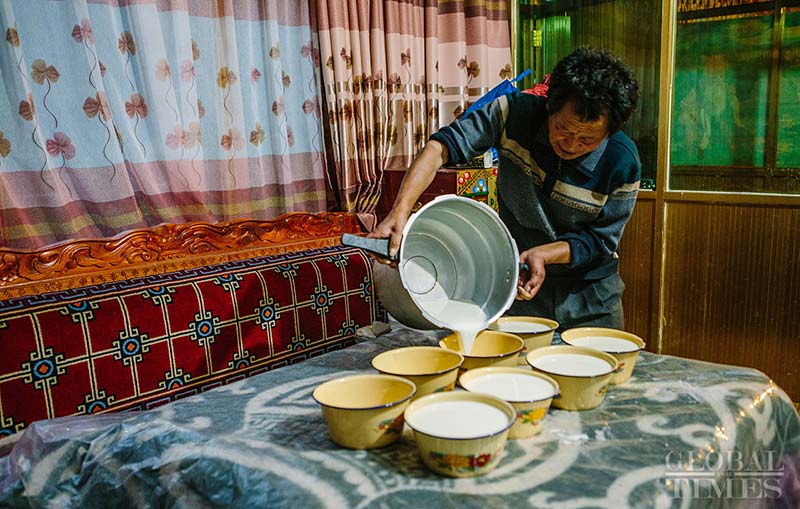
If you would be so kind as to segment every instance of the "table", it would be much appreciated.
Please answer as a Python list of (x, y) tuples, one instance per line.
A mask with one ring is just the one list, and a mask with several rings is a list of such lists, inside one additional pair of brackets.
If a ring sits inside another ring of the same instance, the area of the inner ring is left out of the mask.
[(800, 505), (800, 419), (784, 392), (758, 371), (641, 352), (632, 380), (610, 388), (602, 406), (581, 413), (550, 409), (543, 432), (532, 439), (509, 441), (498, 468), (485, 477), (461, 479), (442, 478), (426, 470), (418, 458), (413, 438), (407, 428), (401, 441), (384, 449), (366, 451), (342, 450), (329, 440), (320, 409), (310, 396), (313, 387), (336, 376), (370, 370), (369, 360), (381, 351), (406, 345), (433, 344), (441, 334), (397, 328), (384, 336), (231, 384), (144, 412), (74, 417), (35, 423), (8, 455), (0, 459), (0, 504), (69, 507), (135, 507), (395, 508), (444, 507), (473, 508), (723, 507), (726, 501), (713, 490), (748, 498), (747, 503), (793, 507)]

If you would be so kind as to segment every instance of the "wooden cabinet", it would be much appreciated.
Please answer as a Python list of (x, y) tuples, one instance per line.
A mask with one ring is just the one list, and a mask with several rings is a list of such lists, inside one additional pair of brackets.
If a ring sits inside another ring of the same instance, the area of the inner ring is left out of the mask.
[[(486, 169), (442, 169), (438, 171), (431, 184), (422, 194), (418, 201), (417, 208), (427, 203), (436, 197), (445, 194), (454, 194), (471, 198), (486, 203), (497, 211), (496, 177), (497, 173), (496, 167)], [(405, 168), (389, 169), (384, 172), (383, 191), (377, 209), (378, 220), (385, 218), (394, 203), (406, 172)]]

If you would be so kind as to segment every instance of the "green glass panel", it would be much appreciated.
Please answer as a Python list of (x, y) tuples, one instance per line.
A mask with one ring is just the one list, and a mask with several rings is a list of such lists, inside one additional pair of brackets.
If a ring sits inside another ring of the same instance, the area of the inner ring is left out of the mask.
[(675, 70), (671, 155), (672, 166), (731, 167), (759, 167), (764, 165), (764, 152), (771, 25), (771, 15), (750, 18), (680, 23), (676, 30)]
[(781, 57), (781, 72), (778, 135), (778, 142), (776, 164), (778, 168), (800, 168), (800, 12), (791, 12), (786, 14), (784, 29), (784, 39)]
[(571, 42), (571, 21), (570, 16), (552, 16), (543, 19), (543, 66), (548, 74), (561, 59), (569, 54), (573, 48)]
[(521, 60), (519, 67), (520, 72), (529, 68), (533, 72), (521, 82), (517, 87), (524, 90), (533, 87), (536, 82), (536, 47), (532, 42), (536, 28), (535, 25), (535, 20), (529, 17), (521, 17), (519, 22), (520, 26), (521, 43), (519, 51)]

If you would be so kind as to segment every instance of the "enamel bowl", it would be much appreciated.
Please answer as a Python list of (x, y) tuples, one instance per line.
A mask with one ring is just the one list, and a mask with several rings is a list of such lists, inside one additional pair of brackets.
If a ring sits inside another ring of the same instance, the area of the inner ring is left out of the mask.
[(500, 318), (489, 326), (490, 329), (514, 334), (520, 337), (524, 342), (525, 346), (518, 360), (518, 364), (526, 365), (525, 356), (528, 352), (532, 351), (538, 348), (551, 345), (555, 331), (559, 325), (557, 321), (545, 318), (530, 316), (505, 316)]
[(460, 367), (464, 361), (464, 357), (460, 353), (433, 346), (413, 346), (394, 349), (381, 353), (372, 359), (372, 366), (380, 373), (399, 376), (408, 379), (416, 385), (417, 391), (414, 399), (433, 393), (453, 390)]
[(614, 356), (619, 364), (611, 379), (611, 384), (620, 384), (626, 382), (632, 375), (639, 352), (645, 347), (644, 341), (634, 334), (616, 329), (595, 327), (583, 327), (566, 330), (562, 333), (561, 337), (564, 342), (570, 345), (594, 349), (608, 353)]
[(413, 430), (421, 460), (431, 470), (442, 475), (454, 477), (469, 477), (483, 475), (495, 468), (503, 453), (509, 430), (515, 422), (516, 412), (510, 404), (491, 395), (462, 391), (454, 391), (433, 394), (417, 399), (408, 406), (405, 413), (406, 424)]
[(459, 384), (467, 391), (489, 394), (509, 402), (514, 408), (516, 412), (516, 420), (509, 432), (509, 439), (526, 438), (533, 436), (541, 431), (544, 418), (554, 397), (558, 395), (559, 391), (558, 383), (550, 377), (541, 373), (518, 368), (496, 367), (488, 367), (466, 371), (459, 377)]
[(401, 377), (379, 374), (365, 374), (342, 377), (328, 381), (316, 387), (312, 395), (315, 401), (321, 405), (323, 415), (327, 423), (330, 437), (337, 445), (354, 449), (367, 449), (385, 446), (397, 441), (402, 434), (405, 410), (416, 391), (415, 385), (410, 381)]
[(465, 359), (460, 369), (467, 370), (480, 367), (499, 366), (516, 366), (517, 358), (524, 347), (523, 340), (513, 334), (488, 330), (484, 330), (477, 334), (472, 350), (469, 354), (464, 354), (458, 334), (451, 334), (439, 340), (439, 345), (443, 348), (461, 353)]
[(587, 348), (565, 345), (560, 345), (540, 348), (528, 353), (526, 360), (533, 370), (548, 375), (556, 381), (560, 388), (560, 395), (552, 400), (552, 406), (567, 410), (582, 410), (594, 408), (602, 403), (613, 373), (618, 368), (618, 361), (610, 354)]

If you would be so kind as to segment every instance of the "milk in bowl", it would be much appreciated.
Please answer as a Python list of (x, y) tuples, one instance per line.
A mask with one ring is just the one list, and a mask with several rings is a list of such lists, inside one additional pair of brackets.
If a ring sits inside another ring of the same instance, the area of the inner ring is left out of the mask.
[(446, 336), (439, 341), (440, 347), (462, 353), (465, 359), (460, 369), (467, 370), (490, 366), (516, 366), (519, 354), (524, 347), (524, 343), (518, 336), (508, 333), (489, 330), (482, 330), (475, 336), (474, 343), (469, 354), (463, 353), (462, 346), (459, 336), (455, 333)]
[(418, 399), (409, 405), (405, 413), (405, 421), (413, 431), (421, 460), (430, 470), (443, 475), (454, 477), (468, 477), (486, 474), (496, 466), (502, 457), (509, 430), (515, 422), (516, 412), (510, 404), (492, 395), (460, 391), (431, 394)]
[(517, 333), (534, 334), (544, 332), (548, 332), (553, 329), (547, 325), (539, 323), (524, 322), (517, 320), (510, 320), (508, 321), (501, 322), (493, 329), (505, 332)]
[(583, 410), (593, 408), (601, 404), (604, 399), (612, 374), (618, 368), (618, 361), (610, 354), (587, 348), (565, 345), (560, 345), (540, 348), (527, 354), (526, 361), (533, 369), (554, 379), (560, 387), (560, 395), (553, 399), (552, 406), (568, 410)]
[(645, 345), (643, 340), (634, 334), (621, 330), (597, 327), (582, 327), (567, 330), (562, 333), (562, 340), (569, 345), (588, 348), (608, 353), (614, 356), (618, 362), (618, 367), (611, 378), (611, 384), (620, 384), (629, 380), (632, 375), (639, 351), (643, 349)]
[(518, 361), (519, 365), (526, 365), (525, 356), (528, 352), (541, 347), (549, 346), (552, 342), (555, 330), (559, 327), (559, 323), (553, 320), (547, 318), (530, 316), (504, 316), (492, 323), (489, 327), (492, 330), (500, 331), (514, 334), (521, 338), (524, 342), (524, 348)]
[(517, 368), (493, 367), (472, 369), (460, 375), (459, 384), (468, 391), (489, 394), (509, 402), (515, 409), (517, 413), (517, 418), (509, 433), (509, 438), (513, 439), (530, 437), (541, 431), (543, 420), (550, 406), (552, 400), (559, 392), (558, 383), (550, 377), (541, 373)]

